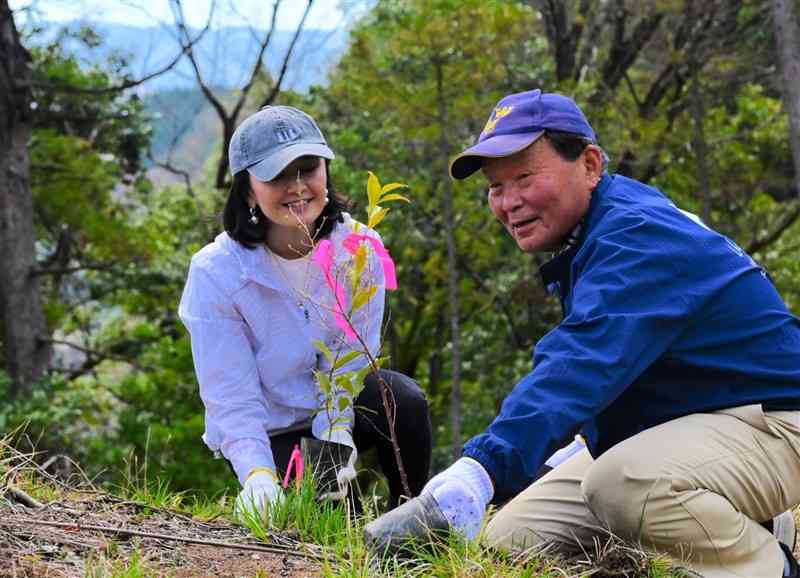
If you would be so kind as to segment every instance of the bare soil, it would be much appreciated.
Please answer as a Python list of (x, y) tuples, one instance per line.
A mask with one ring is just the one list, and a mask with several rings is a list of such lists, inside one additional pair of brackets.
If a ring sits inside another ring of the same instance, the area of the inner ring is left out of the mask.
[(267, 546), (254, 540), (247, 530), (223, 520), (199, 521), (182, 514), (127, 501), (98, 492), (84, 492), (50, 502), (39, 508), (22, 505), (7, 492), (0, 504), (0, 577), (62, 578), (85, 577), (98, 578), (122, 573), (126, 568), (139, 567), (141, 575), (180, 578), (220, 577), (224, 578), (261, 577), (302, 578), (320, 575), (320, 564), (302, 544), (286, 537), (274, 536), (277, 546)]

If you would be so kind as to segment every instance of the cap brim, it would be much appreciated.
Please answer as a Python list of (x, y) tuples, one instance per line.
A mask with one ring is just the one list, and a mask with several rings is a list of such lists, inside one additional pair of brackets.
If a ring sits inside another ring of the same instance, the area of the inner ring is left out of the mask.
[(290, 145), (257, 163), (247, 168), (248, 172), (262, 182), (271, 181), (276, 177), (291, 163), (298, 158), (305, 156), (315, 156), (324, 158), (330, 160), (334, 159), (335, 155), (329, 147), (323, 144), (305, 143), (299, 143)]
[(529, 146), (544, 134), (544, 130), (536, 132), (493, 136), (469, 148), (456, 157), (450, 164), (450, 174), (452, 178), (459, 180), (466, 178), (481, 169), (483, 158), (503, 158), (517, 153)]

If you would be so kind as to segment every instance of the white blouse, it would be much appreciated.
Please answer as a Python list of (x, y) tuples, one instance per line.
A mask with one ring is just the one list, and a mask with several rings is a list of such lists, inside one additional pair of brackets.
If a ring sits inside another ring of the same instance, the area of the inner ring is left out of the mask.
[[(281, 268), (275, 255), (264, 247), (248, 249), (223, 233), (193, 256), (179, 308), (179, 316), (191, 334), (192, 352), (201, 397), (205, 406), (205, 443), (218, 456), (220, 451), (231, 463), (241, 482), (256, 467), (275, 467), (267, 433), (310, 420), (313, 435), (322, 439), (333, 426), (352, 429), (353, 413), (352, 402), (341, 411), (337, 398), (349, 395), (339, 387), (327, 408), (313, 371), (330, 372), (331, 365), (313, 344), (315, 340), (322, 340), (337, 357), (363, 348), (358, 340), (348, 341), (333, 316), (335, 297), (318, 264), (307, 260), (307, 279), (290, 282), (292, 274)], [(361, 287), (368, 283), (379, 288), (372, 300), (352, 315), (353, 328), (363, 338), (373, 358), (379, 354), (385, 291), (381, 261), (370, 248)], [(337, 224), (329, 238), (335, 250), (333, 274), (345, 291), (345, 312), (353, 294), (349, 272), (353, 265), (353, 257), (341, 243), (358, 227), (358, 232), (380, 240), (379, 234), (345, 215), (345, 223)], [(367, 356), (361, 355), (335, 371), (333, 376), (368, 365)]]

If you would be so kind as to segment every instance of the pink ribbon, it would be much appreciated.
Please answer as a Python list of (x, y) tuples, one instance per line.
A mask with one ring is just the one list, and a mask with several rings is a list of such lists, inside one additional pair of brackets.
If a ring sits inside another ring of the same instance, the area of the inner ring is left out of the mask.
[(282, 485), (285, 490), (288, 487), (291, 473), (293, 468), (295, 472), (295, 486), (299, 491), (304, 472), (304, 464), (301, 452), (297, 444), (295, 444), (288, 463), (286, 473)]
[(327, 283), (335, 295), (334, 312), (334, 318), (336, 323), (342, 330), (350, 341), (355, 340), (356, 336), (355, 331), (345, 317), (343, 310), (343, 306), (345, 302), (344, 290), (332, 272), (332, 268), (334, 263), (334, 247), (330, 240), (326, 239), (318, 243), (315, 249), (312, 257), (313, 261), (319, 265), (323, 272)]
[(397, 289), (396, 271), (394, 263), (388, 251), (379, 239), (362, 234), (352, 233), (343, 241), (343, 245), (353, 256), (357, 253), (360, 243), (365, 240), (371, 243), (373, 249), (381, 261), (383, 269), (386, 290), (393, 290)]

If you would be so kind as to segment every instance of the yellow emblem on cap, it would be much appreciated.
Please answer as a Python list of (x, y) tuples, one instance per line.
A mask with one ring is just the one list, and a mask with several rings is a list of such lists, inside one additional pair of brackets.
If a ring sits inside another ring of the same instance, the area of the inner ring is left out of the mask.
[(513, 110), (514, 106), (507, 106), (495, 108), (492, 114), (486, 124), (482, 132), (484, 134), (494, 131), (496, 127), (498, 121), (509, 114)]

